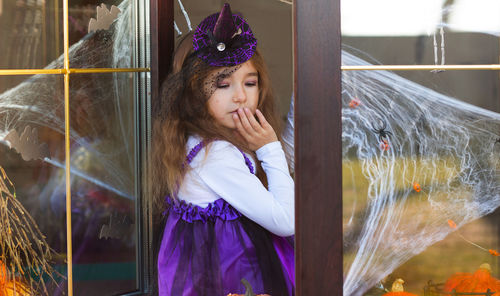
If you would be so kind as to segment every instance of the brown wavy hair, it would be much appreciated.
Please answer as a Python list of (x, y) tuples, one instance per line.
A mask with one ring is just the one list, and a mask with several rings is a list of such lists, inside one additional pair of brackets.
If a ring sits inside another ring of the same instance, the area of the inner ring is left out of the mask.
[[(249, 149), (245, 143), (235, 137), (233, 131), (218, 124), (209, 113), (207, 103), (209, 98), (203, 91), (203, 83), (210, 73), (222, 68), (209, 66), (194, 55), (192, 45), (192, 35), (188, 34), (180, 43), (175, 52), (170, 74), (163, 83), (161, 88), (160, 101), (153, 105), (153, 113), (152, 178), (153, 194), (157, 209), (163, 208), (165, 195), (169, 194), (173, 197), (190, 166), (182, 167), (187, 153), (186, 146), (189, 135), (196, 134), (206, 141), (223, 140), (230, 142), (237, 147), (255, 156), (254, 152)], [(258, 107), (275, 131), (281, 141), (281, 121), (278, 114), (267, 68), (261, 53), (257, 50), (250, 60), (258, 73), (259, 96)], [(257, 170), (257, 175), (264, 185), (267, 185), (266, 177), (258, 163)]]

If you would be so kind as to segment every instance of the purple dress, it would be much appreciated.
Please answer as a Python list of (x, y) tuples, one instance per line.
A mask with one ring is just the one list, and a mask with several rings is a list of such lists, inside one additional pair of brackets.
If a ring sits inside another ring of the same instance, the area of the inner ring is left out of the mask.
[[(256, 294), (269, 294), (273, 296), (294, 295), (294, 258), (293, 237), (286, 238), (275, 235), (244, 216), (223, 199), (218, 199), (205, 208), (171, 199), (168, 195), (166, 199), (167, 207), (165, 214), (166, 222), (158, 256), (158, 287), (160, 296), (225, 296), (230, 293), (245, 294), (245, 288), (240, 280), (244, 278), (251, 284)], [(193, 148), (186, 158), (186, 163), (190, 162), (203, 146), (203, 142)], [(250, 162), (242, 152), (251, 173), (253, 170)]]

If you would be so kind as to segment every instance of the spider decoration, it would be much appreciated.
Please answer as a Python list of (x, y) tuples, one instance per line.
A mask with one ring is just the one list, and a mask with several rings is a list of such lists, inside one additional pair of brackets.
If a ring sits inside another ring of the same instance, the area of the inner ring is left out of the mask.
[(387, 125), (385, 121), (384, 122), (383, 120), (382, 125), (380, 128), (376, 128), (373, 124), (372, 126), (372, 130), (377, 134), (380, 141), (382, 142), (386, 141), (387, 138), (391, 138), (389, 137), (392, 136), (392, 132), (388, 131), (386, 131)]

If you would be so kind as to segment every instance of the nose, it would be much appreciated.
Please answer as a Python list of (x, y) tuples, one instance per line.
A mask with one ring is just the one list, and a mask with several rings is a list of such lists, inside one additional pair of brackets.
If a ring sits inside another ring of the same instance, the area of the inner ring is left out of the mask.
[(245, 103), (247, 99), (247, 96), (244, 87), (240, 85), (237, 86), (236, 85), (234, 90), (233, 97), (233, 101), (237, 103)]

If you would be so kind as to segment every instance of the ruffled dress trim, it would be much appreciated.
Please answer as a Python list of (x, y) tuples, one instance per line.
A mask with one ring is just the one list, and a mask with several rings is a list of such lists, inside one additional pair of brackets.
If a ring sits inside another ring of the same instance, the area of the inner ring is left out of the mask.
[(197, 205), (194, 205), (183, 200), (173, 200), (169, 195), (165, 199), (167, 205), (167, 209), (164, 213), (164, 216), (169, 211), (174, 212), (180, 216), (182, 220), (191, 223), (195, 221), (207, 222), (208, 221), (215, 221), (216, 219), (220, 219), (224, 221), (236, 220), (243, 215), (239, 212), (223, 199), (218, 199), (204, 208)]

